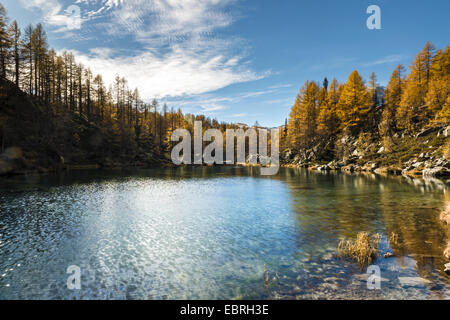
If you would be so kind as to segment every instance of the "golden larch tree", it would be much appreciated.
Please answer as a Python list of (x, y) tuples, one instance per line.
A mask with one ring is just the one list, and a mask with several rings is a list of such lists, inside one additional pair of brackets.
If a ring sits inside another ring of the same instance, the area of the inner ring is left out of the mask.
[(339, 102), (337, 106), (337, 115), (341, 123), (341, 129), (347, 128), (352, 131), (358, 130), (361, 126), (367, 115), (370, 112), (371, 100), (370, 94), (365, 85), (359, 73), (355, 70), (350, 75), (346, 83), (340, 96)]
[(407, 78), (400, 105), (397, 112), (397, 122), (401, 128), (408, 129), (413, 132), (418, 125), (426, 119), (425, 100), (431, 76), (431, 67), (433, 56), (434, 46), (428, 41), (424, 48), (416, 56), (410, 68), (410, 73)]
[(302, 87), (294, 105), (291, 111), (288, 127), (288, 137), (294, 147), (298, 149), (302, 149), (311, 147), (314, 141), (316, 133), (316, 121), (320, 99), (320, 90), (318, 85), (314, 82), (307, 81), (303, 87)]
[(439, 119), (440, 112), (446, 102), (450, 92), (450, 46), (447, 46), (446, 50), (444, 51), (440, 49), (436, 53), (431, 64), (430, 77), (430, 81), (428, 87), (428, 91), (425, 100), (426, 106), (427, 104), (428, 113), (434, 122), (442, 122), (443, 119)]

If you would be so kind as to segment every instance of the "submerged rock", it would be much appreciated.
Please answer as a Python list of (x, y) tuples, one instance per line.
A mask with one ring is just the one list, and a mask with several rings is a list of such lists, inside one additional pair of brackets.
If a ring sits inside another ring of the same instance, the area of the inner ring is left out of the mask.
[(421, 286), (432, 283), (432, 282), (424, 278), (418, 277), (399, 277), (400, 284), (403, 286)]

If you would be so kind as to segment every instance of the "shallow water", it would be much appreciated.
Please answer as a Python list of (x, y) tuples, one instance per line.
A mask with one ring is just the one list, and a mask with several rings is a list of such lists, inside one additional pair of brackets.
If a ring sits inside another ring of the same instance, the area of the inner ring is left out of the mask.
[[(439, 221), (439, 213), (450, 200), (449, 192), (440, 181), (409, 180), (405, 178), (388, 178), (372, 175), (323, 174), (294, 169), (282, 169), (276, 177), (260, 177), (257, 168), (187, 168), (146, 170), (130, 172), (77, 171), (56, 175), (18, 177), (0, 180), (0, 298), (5, 299), (350, 299), (450, 299), (450, 277), (443, 272), (444, 259), (443, 252), (450, 233)], [(397, 256), (389, 259), (379, 258), (375, 263), (381, 270), (381, 290), (367, 289), (367, 274), (351, 261), (336, 259), (334, 252), (341, 238), (355, 238), (359, 231), (383, 234), (381, 249), (386, 250), (386, 236), (394, 232), (399, 234), (400, 243), (394, 250)], [(81, 268), (81, 290), (68, 290), (66, 269), (73, 264)]]

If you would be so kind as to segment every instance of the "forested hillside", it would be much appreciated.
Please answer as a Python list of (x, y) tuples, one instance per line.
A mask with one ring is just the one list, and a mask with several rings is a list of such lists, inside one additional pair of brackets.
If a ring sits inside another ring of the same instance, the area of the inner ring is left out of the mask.
[(307, 166), (329, 163), (318, 168), (324, 170), (344, 168), (349, 171), (358, 170), (374, 170), (381, 166), (387, 171), (415, 174), (422, 174), (423, 169), (440, 167), (437, 173), (429, 172), (434, 175), (448, 175), (450, 151), (450, 83), (450, 46), (436, 50), (431, 43), (427, 43), (421, 52), (417, 54), (407, 73), (406, 68), (400, 64), (396, 67), (386, 88), (379, 87), (375, 73), (372, 73), (367, 86), (356, 70), (351, 73), (346, 83), (340, 83), (334, 78), (329, 85), (326, 77), (322, 84), (308, 80), (300, 90), (284, 131), (283, 142), (285, 161), (292, 164)]
[(85, 166), (100, 167), (151, 166), (169, 164), (170, 138), (172, 132), (177, 128), (186, 128), (192, 130), (195, 119), (202, 121), (205, 129), (213, 127), (225, 130), (227, 125), (201, 115), (182, 114), (181, 110), (168, 109), (166, 105), (160, 106), (157, 100), (146, 104), (140, 97), (138, 89), (128, 88), (127, 79), (117, 76), (112, 86), (106, 87), (101, 75), (94, 75), (91, 70), (78, 63), (72, 53), (66, 51), (59, 55), (49, 47), (45, 31), (41, 24), (20, 29), (16, 21), (9, 24), (6, 11), (0, 3), (0, 140), (1, 144), (0, 173), (55, 170), (67, 167)]
[[(94, 75), (90, 69), (77, 62), (75, 56), (69, 52), (58, 54), (50, 48), (42, 24), (28, 26), (22, 30), (15, 21), (9, 22), (6, 11), (0, 3), (0, 174), (34, 171), (58, 170), (67, 167), (126, 167), (135, 166), (144, 167), (170, 164), (171, 134), (176, 128), (188, 128), (192, 133), (195, 119), (203, 122), (203, 129), (216, 128), (224, 132), (228, 128), (237, 128), (235, 124), (227, 124), (201, 115), (183, 114), (181, 110), (159, 105), (157, 99), (148, 104), (141, 99), (138, 89), (129, 88), (126, 79), (117, 75), (113, 84), (107, 86), (101, 75)], [(356, 70), (350, 74), (345, 84), (333, 79), (330, 83), (326, 77), (322, 82), (308, 81), (302, 86), (281, 134), (282, 159), (286, 164), (326, 170), (335, 169), (353, 171), (362, 170), (411, 174), (428, 174), (436, 176), (448, 176), (450, 167), (450, 46), (437, 50), (428, 42), (411, 64), (408, 72), (402, 64), (396, 67), (386, 88), (379, 86), (374, 72), (367, 84)]]

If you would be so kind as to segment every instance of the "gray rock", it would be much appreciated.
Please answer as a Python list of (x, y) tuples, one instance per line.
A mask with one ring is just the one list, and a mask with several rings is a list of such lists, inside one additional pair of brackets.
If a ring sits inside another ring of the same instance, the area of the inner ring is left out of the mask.
[(383, 153), (385, 150), (384, 146), (383, 148), (382, 146), (378, 151), (377, 153)]
[(417, 162), (412, 165), (414, 168), (417, 168), (423, 165), (423, 162)]
[(293, 156), (292, 152), (290, 151), (292, 150), (288, 150), (286, 151), (285, 151), (282, 157), (283, 157), (283, 159), (287, 160), (291, 160)]
[(446, 177), (450, 177), (450, 170), (444, 167), (436, 167), (432, 168), (423, 170), (423, 176), (426, 177), (434, 177), (439, 178)]
[(402, 170), (402, 175), (405, 175), (406, 174), (413, 169), (415, 168), (412, 166), (408, 166)]
[(252, 154), (248, 155), (248, 156), (246, 160), (247, 163), (257, 163), (258, 159), (258, 155)]
[(343, 159), (343, 161), (342, 161), (345, 166), (350, 164), (354, 164), (358, 158), (359, 157), (355, 157), (351, 156), (353, 157), (347, 157), (349, 158), (345, 157)]
[(388, 258), (395, 257), (395, 254), (391, 252), (386, 252), (388, 253), (384, 254), (384, 258)]
[(445, 269), (444, 272), (449, 275), (450, 275), (450, 263), (448, 263), (444, 265)]
[(443, 136), (446, 137), (450, 136), (450, 126), (447, 126), (443, 131)]
[(417, 139), (419, 137), (423, 137), (440, 130), (443, 127), (431, 127), (433, 128), (429, 128), (422, 131), (416, 135)]

